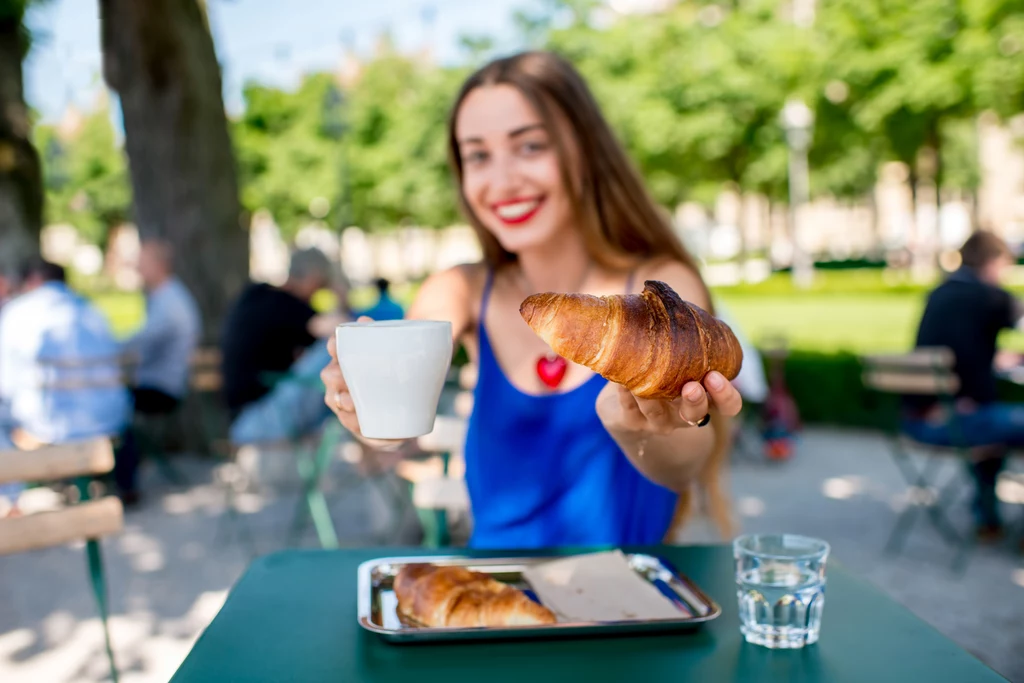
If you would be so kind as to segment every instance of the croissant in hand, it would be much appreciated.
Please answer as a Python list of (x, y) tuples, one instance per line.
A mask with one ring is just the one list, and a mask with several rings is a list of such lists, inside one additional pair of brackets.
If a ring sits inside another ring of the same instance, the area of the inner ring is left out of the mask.
[(700, 382), (709, 371), (716, 370), (731, 381), (739, 374), (743, 355), (739, 342), (729, 327), (696, 305), (682, 300), (668, 285), (659, 281), (646, 281), (642, 294), (606, 296), (546, 293), (532, 295), (521, 304), (520, 313), (533, 330), (558, 354), (570, 361), (586, 366), (611, 381), (622, 385), (640, 398), (671, 399), (679, 397), (684, 385), (691, 381)]

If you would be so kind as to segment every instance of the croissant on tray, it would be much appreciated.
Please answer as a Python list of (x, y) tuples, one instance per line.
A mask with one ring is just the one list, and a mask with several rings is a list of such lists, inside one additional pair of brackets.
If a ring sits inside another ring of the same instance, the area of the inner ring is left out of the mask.
[(471, 571), (463, 567), (439, 566), (428, 564), (411, 564), (403, 567), (394, 579), (393, 586), (398, 602), (398, 613), (425, 626), (464, 628), (491, 626), (545, 625), (555, 623), (557, 618), (551, 611), (527, 597), (524, 593), (483, 573)]
[(684, 301), (664, 282), (647, 280), (642, 294), (605, 296), (547, 293), (531, 295), (520, 306), (520, 314), (530, 326), (556, 353), (570, 361), (586, 366), (611, 381), (625, 386), (636, 396), (644, 398), (672, 399), (680, 396), (683, 386), (690, 381), (701, 381), (708, 372), (716, 370), (732, 381), (738, 374), (744, 357), (741, 347), (730, 327), (694, 304)]

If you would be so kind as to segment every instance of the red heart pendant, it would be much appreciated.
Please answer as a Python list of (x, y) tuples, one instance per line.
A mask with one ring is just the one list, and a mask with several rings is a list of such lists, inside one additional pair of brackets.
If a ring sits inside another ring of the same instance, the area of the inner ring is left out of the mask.
[(559, 356), (554, 355), (550, 356), (544, 356), (538, 359), (536, 367), (538, 376), (545, 385), (552, 389), (557, 388), (562, 381), (567, 371), (567, 361)]

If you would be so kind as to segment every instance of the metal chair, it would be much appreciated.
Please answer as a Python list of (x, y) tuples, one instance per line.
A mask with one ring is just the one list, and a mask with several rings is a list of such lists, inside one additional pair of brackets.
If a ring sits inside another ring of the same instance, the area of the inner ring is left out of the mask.
[[(972, 536), (958, 531), (949, 519), (948, 510), (960, 496), (964, 487), (963, 477), (958, 473), (943, 483), (938, 482), (944, 460), (941, 456), (953, 456), (963, 463), (971, 459), (971, 449), (955, 408), (955, 398), (960, 381), (953, 371), (955, 359), (951, 350), (943, 347), (918, 348), (911, 353), (869, 355), (861, 358), (864, 366), (863, 381), (865, 386), (880, 393), (901, 396), (912, 395), (936, 397), (945, 411), (953, 444), (947, 447), (917, 442), (902, 431), (898, 416), (890, 423), (888, 431), (889, 450), (907, 485), (907, 506), (899, 516), (886, 544), (886, 552), (898, 555), (922, 508), (933, 527), (956, 551), (953, 562), (954, 571), (964, 571), (973, 542)], [(927, 459), (920, 465), (911, 455), (910, 448), (924, 451)]]
[(465, 482), (461, 476), (454, 476), (451, 470), (452, 460), (461, 456), (466, 439), (467, 421), (460, 417), (438, 415), (433, 432), (417, 439), (418, 447), (422, 452), (439, 456), (441, 460), (441, 472), (439, 476), (426, 476), (413, 482), (412, 499), (424, 529), (424, 544), (428, 547), (444, 547), (451, 543), (448, 514), (452, 512), (466, 513), (471, 508)]
[(0, 554), (10, 554), (63, 545), (77, 541), (85, 541), (88, 573), (102, 624), (112, 680), (117, 683), (118, 675), (108, 627), (108, 598), (105, 571), (98, 539), (121, 531), (123, 527), (123, 510), (120, 500), (113, 495), (90, 501), (89, 484), (92, 476), (110, 472), (114, 464), (113, 450), (109, 439), (95, 439), (90, 441), (42, 447), (32, 451), (0, 450), (0, 483), (53, 481), (75, 477), (79, 502), (60, 510), (36, 513), (18, 517), (0, 519)]

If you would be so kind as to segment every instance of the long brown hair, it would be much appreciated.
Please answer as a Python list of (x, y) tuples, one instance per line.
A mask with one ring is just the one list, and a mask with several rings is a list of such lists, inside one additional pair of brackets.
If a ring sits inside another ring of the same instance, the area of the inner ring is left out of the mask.
[[(488, 266), (494, 270), (515, 260), (515, 255), (505, 250), (469, 207), (462, 189), (463, 171), (455, 129), (458, 112), (468, 93), (479, 87), (503, 84), (514, 86), (534, 106), (557, 149), (563, 184), (570, 191), (573, 208), (589, 256), (605, 268), (618, 269), (634, 267), (639, 259), (663, 257), (684, 264), (700, 277), (698, 265), (673, 232), (667, 213), (655, 202), (601, 112), (584, 79), (570, 63), (554, 53), (533, 51), (495, 60), (479, 69), (466, 80), (457, 96), (449, 118), (449, 159), (457, 182), (461, 207), (480, 239)], [(728, 519), (728, 502), (715, 482), (726, 465), (731, 448), (730, 421), (714, 410), (712, 422), (716, 443), (695, 484), (706, 491), (710, 508), (724, 538), (733, 530)], [(693, 486), (681, 491), (677, 509), (665, 539), (670, 544), (693, 512)], [(569, 123), (581, 165), (575, 174), (569, 167), (567, 148), (555, 124), (556, 111)], [(705, 287), (711, 309), (710, 294)]]
[[(469, 207), (462, 189), (463, 169), (455, 131), (457, 115), (466, 96), (477, 87), (505, 84), (515, 87), (537, 111), (557, 149), (563, 183), (570, 193), (575, 217), (579, 224), (588, 254), (603, 267), (618, 269), (634, 266), (638, 258), (666, 257), (685, 264), (699, 274), (697, 263), (674, 234), (662, 211), (647, 191), (641, 178), (616, 138), (583, 78), (568, 61), (551, 52), (531, 51), (495, 60), (482, 67), (466, 80), (457, 96), (449, 118), (449, 158), (458, 186), (461, 207), (480, 239), (487, 263), (493, 270), (515, 259), (515, 255), (505, 250)], [(569, 124), (580, 158), (579, 179), (573, 183), (575, 173), (569, 168), (567, 148), (555, 124), (556, 110)]]

